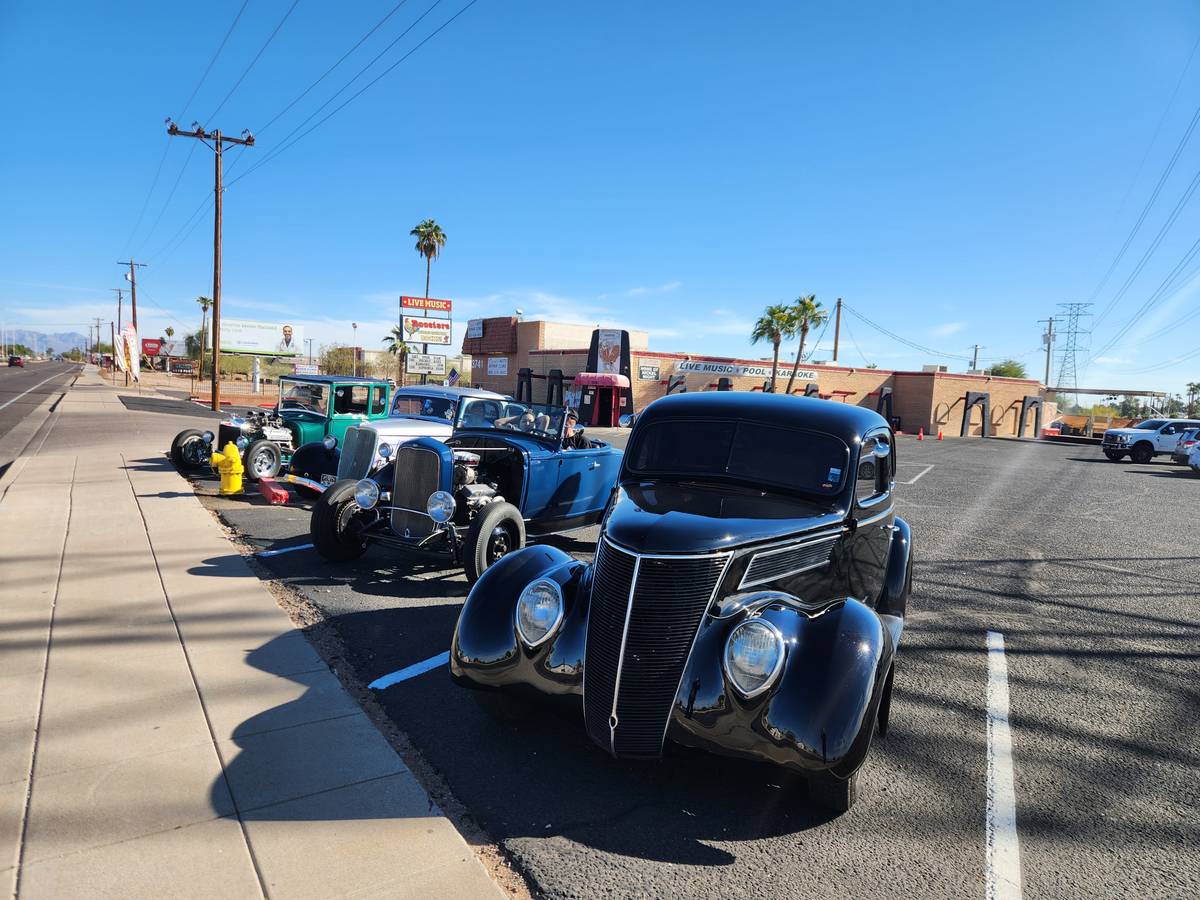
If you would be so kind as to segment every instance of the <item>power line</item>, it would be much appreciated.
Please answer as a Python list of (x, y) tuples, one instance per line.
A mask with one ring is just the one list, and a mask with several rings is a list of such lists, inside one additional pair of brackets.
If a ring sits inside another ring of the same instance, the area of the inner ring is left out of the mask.
[(261, 56), (272, 42), (300, 1), (294, 0), (291, 5), (277, 24), (259, 50), (214, 111), (209, 115), (208, 120), (213, 120), (240, 86), (243, 81), (256, 64)]
[[(478, 0), (470, 0), (462, 8), (403, 55), (341, 104), (335, 108), (310, 128), (300, 133), (289, 142), (285, 143), (241, 175), (229, 182), (230, 187), (288, 149), (310, 134), (351, 103), (408, 59), (418, 50), (478, 2)], [(438, 0), (413, 24), (414, 26), (439, 4), (443, 1)], [(376, 60), (372, 60), (364, 69), (342, 88), (338, 93), (359, 77)], [(313, 117), (311, 116), (290, 134), (294, 134)], [(406, 35), (413, 26), (405, 31)], [(328, 101), (321, 108), (327, 105)]]
[[(238, 11), (205, 69), (181, 110), (178, 117), (183, 118), (221, 53), (239, 21), (248, 4), (249, 0), (243, 0), (242, 6)], [(128, 237), (126, 243), (127, 248), (140, 226), (151, 198), (158, 182), (172, 142), (168, 136), (150, 187), (143, 202), (135, 224)]]
[(970, 361), (970, 357), (959, 354), (947, 353), (930, 348), (904, 338), (884, 328), (860, 313), (848, 304), (843, 303), (843, 308), (868, 325), (883, 334), (909, 347), (931, 355), (965, 361)]

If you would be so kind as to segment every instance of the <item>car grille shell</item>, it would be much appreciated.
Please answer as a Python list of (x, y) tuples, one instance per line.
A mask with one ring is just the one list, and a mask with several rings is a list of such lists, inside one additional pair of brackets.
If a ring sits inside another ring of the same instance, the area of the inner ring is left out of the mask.
[(378, 433), (372, 428), (349, 427), (344, 437), (337, 473), (337, 480), (353, 478), (358, 479), (365, 478), (370, 472), (374, 461)]
[(693, 556), (653, 556), (632, 554), (603, 539), (599, 544), (593, 580), (585, 650), (584, 681), (584, 708), (586, 729), (593, 740), (617, 757), (652, 758), (660, 756), (673, 702), (701, 621), (711, 603), (732, 554), (728, 553)]
[(435, 522), (424, 512), (429, 496), (439, 489), (441, 458), (435, 451), (426, 448), (402, 445), (395, 451), (394, 481), (392, 500), (391, 527), (399, 536), (410, 538), (422, 538), (434, 533)]

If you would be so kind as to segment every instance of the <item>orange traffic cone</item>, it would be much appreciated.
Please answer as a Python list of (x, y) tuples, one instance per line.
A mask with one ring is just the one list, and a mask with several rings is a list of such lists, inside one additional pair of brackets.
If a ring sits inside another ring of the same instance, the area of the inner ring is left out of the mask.
[(937, 440), (942, 441), (943, 439), (943, 431), (939, 428)]
[(924, 435), (923, 427), (918, 429), (917, 440), (919, 441), (923, 441)]

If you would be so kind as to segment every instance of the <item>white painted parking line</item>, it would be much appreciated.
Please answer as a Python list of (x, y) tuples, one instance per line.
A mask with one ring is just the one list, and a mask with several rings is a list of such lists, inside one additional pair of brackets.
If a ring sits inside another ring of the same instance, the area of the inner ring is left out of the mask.
[(309, 549), (313, 549), (313, 544), (309, 543), (308, 544), (296, 545), (277, 549), (262, 551), (255, 554), (258, 557), (262, 558), (275, 556), (291, 552)]
[(428, 659), (391, 673), (380, 677), (369, 684), (368, 689), (382, 690), (393, 685), (425, 673), (448, 663), (449, 659), (449, 650)]
[(43, 380), (2, 404), (0, 404), (0, 411), (23, 397), (27, 394), (44, 384), (56, 378), (68, 376), (73, 373), (69, 372), (60, 372)]
[(986, 897), (990, 900), (1019, 900), (1022, 896), (1022, 882), (1019, 845), (1017, 830), (1011, 735), (1009, 719), (1009, 689), (1003, 634), (987, 631), (988, 666), (987, 697), (987, 795), (985, 832), (986, 854)]
[(913, 484), (935, 467), (933, 464), (925, 466), (916, 476), (908, 480), (896, 482), (897, 484), (904, 485), (909, 485)]

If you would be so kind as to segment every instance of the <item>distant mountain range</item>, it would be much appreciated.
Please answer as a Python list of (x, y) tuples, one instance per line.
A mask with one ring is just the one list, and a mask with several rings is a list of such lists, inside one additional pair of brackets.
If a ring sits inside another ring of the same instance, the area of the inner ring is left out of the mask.
[[(75, 332), (70, 332), (46, 334), (39, 332), (17, 329), (9, 329), (6, 333), (7, 342), (22, 344), (36, 351), (43, 351), (49, 349), (55, 352), (63, 352), (76, 347), (84, 347), (88, 343), (85, 335)], [(102, 340), (107, 342), (107, 336), (102, 335)]]

